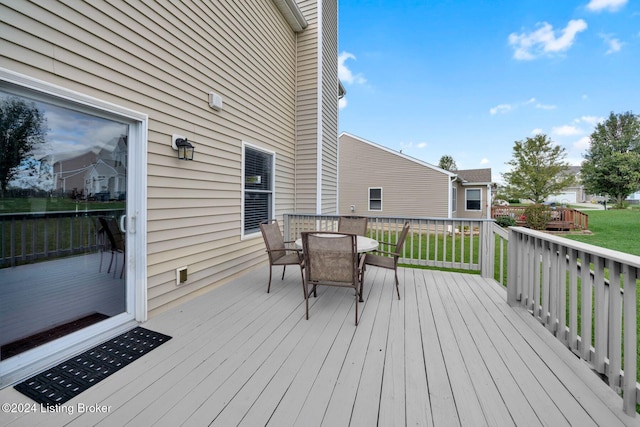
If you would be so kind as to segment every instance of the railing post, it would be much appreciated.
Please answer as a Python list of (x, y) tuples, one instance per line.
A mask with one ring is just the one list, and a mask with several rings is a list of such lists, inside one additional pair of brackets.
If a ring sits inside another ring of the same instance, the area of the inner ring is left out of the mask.
[(495, 241), (492, 228), (496, 226), (494, 222), (485, 221), (481, 223), (481, 243), (480, 241), (481, 248), (479, 253), (481, 270), (481, 276), (484, 278), (489, 278), (493, 279), (494, 275), (495, 251)]
[(624, 352), (632, 357), (624, 357), (623, 398), (623, 411), (628, 415), (635, 416), (638, 397), (636, 380), (637, 376), (637, 358), (632, 356), (637, 355), (637, 292), (636, 281), (638, 277), (638, 269), (625, 265), (623, 266), (624, 288), (624, 300), (623, 304), (624, 316)]
[(518, 251), (519, 253), (518, 244), (518, 239), (520, 235), (511, 227), (509, 231), (508, 248), (507, 279), (507, 303), (511, 306), (517, 305), (518, 295), (517, 283), (518, 279)]

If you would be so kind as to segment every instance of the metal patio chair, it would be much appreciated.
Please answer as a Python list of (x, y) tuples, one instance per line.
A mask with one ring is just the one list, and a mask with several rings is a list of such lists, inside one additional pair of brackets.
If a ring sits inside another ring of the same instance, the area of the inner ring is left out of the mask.
[(317, 286), (333, 286), (350, 288), (354, 290), (355, 296), (355, 324), (358, 325), (359, 318), (358, 313), (358, 302), (362, 296), (363, 278), (363, 264), (365, 257), (358, 257), (357, 246), (357, 234), (349, 234), (329, 232), (302, 232), (303, 251), (305, 263), (304, 286), (306, 310), (306, 318), (309, 319), (309, 297), (312, 292), (317, 297)]
[(352, 233), (358, 235), (362, 236), (366, 236), (368, 224), (368, 217), (352, 216), (340, 216), (338, 222), (338, 232), (348, 234)]
[[(123, 260), (120, 277), (122, 278), (124, 273), (126, 249), (125, 244), (125, 238), (124, 233), (122, 233), (115, 218), (109, 217), (98, 217), (103, 231), (106, 235), (108, 244), (107, 247), (111, 254), (111, 258), (107, 272), (109, 273), (113, 264), (114, 268), (113, 274), (115, 278), (117, 268), (117, 254), (119, 253), (123, 254)], [(114, 264), (115, 259), (115, 266)]]
[(273, 266), (280, 265), (284, 266), (281, 280), (283, 281), (287, 265), (298, 265), (301, 271), (302, 280), (304, 281), (303, 271), (304, 265), (304, 261), (301, 249), (288, 247), (285, 245), (295, 243), (291, 241), (284, 241), (284, 239), (277, 220), (265, 220), (260, 223), (260, 228), (269, 258), (270, 273), (267, 291), (269, 294), (271, 283)]
[(404, 224), (396, 243), (384, 242), (380, 241), (380, 245), (384, 247), (386, 245), (391, 246), (393, 250), (387, 251), (381, 250), (379, 249), (375, 251), (367, 253), (364, 257), (365, 259), (365, 269), (367, 264), (368, 265), (394, 270), (395, 274), (395, 282), (398, 299), (400, 299), (398, 272), (398, 260), (401, 255), (405, 240), (410, 228), (410, 224), (408, 220)]

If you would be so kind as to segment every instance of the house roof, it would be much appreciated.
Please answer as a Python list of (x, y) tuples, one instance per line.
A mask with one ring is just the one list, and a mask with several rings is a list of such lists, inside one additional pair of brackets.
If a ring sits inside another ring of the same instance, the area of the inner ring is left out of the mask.
[(339, 140), (340, 142), (343, 136), (347, 136), (360, 142), (370, 145), (374, 147), (385, 151), (394, 155), (405, 159), (442, 173), (450, 176), (448, 177), (455, 178), (457, 174), (431, 164), (407, 155), (389, 148), (370, 141), (364, 139), (346, 132), (342, 132), (339, 136)]
[(468, 183), (473, 183), (477, 184), (482, 183), (491, 183), (491, 168), (482, 168), (484, 169), (479, 169), (457, 170), (456, 172), (458, 176), (463, 182)]

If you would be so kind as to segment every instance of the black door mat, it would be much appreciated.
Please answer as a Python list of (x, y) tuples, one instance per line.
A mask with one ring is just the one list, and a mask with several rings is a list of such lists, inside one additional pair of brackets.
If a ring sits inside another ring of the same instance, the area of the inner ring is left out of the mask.
[(87, 327), (110, 317), (100, 313), (95, 313), (81, 318), (30, 336), (1, 346), (0, 349), (0, 360), (4, 360), (31, 349)]
[(29, 397), (38, 403), (48, 406), (60, 405), (75, 397), (81, 393), (172, 338), (168, 336), (136, 326), (136, 328), (112, 339), (64, 362), (21, 383), (14, 386), (16, 390)]

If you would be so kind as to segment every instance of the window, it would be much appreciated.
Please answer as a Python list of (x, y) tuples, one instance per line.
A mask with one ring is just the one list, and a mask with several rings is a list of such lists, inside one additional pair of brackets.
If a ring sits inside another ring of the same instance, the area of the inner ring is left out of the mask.
[(369, 188), (369, 211), (382, 211), (382, 188)]
[(466, 189), (466, 211), (481, 211), (481, 189)]
[(259, 232), (259, 224), (263, 221), (274, 217), (274, 179), (273, 174), (275, 167), (275, 153), (263, 150), (243, 142), (243, 181), (242, 235), (245, 236)]

